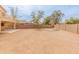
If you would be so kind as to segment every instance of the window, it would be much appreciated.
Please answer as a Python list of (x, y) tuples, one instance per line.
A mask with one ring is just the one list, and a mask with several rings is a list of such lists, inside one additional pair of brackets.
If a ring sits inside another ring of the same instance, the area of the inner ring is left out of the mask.
[(4, 23), (1, 23), (1, 26), (4, 26)]

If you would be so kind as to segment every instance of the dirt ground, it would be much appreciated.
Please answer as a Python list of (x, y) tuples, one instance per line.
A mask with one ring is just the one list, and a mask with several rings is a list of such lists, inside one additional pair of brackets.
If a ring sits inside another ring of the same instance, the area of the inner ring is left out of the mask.
[(57, 54), (55, 53), (59, 54), (66, 53), (66, 54), (77, 53), (75, 54), (79, 53), (79, 34), (77, 34), (65, 31), (59, 30), (57, 31), (53, 29), (21, 29), (13, 33), (10, 33), (0, 34), (0, 53), (6, 53), (21, 54), (25, 54), (23, 53), (29, 54), (27, 53), (34, 54), (55, 54), (53, 53)]

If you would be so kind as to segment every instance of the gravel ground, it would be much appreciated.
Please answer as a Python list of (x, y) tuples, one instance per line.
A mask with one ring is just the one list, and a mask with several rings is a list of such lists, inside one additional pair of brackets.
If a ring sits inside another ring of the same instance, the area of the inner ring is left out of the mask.
[(74, 53), (78, 54), (79, 52), (79, 34), (77, 34), (61, 30), (47, 29), (18, 29), (20, 30), (12, 33), (6, 33), (0, 34), (0, 53), (4, 53), (8, 54), (6, 53), (13, 54), (11, 53), (16, 54), (63, 54), (61, 53), (68, 54)]

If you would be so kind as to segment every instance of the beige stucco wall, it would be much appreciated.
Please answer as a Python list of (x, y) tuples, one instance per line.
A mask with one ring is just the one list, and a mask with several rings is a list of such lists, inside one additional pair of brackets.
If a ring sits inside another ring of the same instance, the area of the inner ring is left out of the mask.
[(4, 26), (1, 27), (1, 30), (13, 29), (14, 23), (8, 22), (1, 22), (4, 23)]
[(4, 16), (5, 11), (2, 9), (2, 6), (0, 6), (0, 33), (1, 31), (1, 21)]
[[(0, 31), (3, 30), (13, 28), (13, 26), (16, 21), (12, 19), (13, 18), (9, 15), (7, 13), (4, 8), (0, 5)], [(1, 23), (4, 23), (4, 26), (1, 26)]]

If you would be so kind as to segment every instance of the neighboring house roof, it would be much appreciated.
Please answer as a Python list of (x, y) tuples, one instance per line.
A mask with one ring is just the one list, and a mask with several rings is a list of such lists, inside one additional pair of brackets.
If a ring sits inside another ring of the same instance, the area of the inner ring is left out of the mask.
[(13, 18), (5, 12), (7, 12), (0, 4), (0, 9), (1, 15), (0, 13), (1, 18), (0, 16), (0, 21), (6, 21), (11, 22), (15, 22), (17, 21), (13, 20)]

